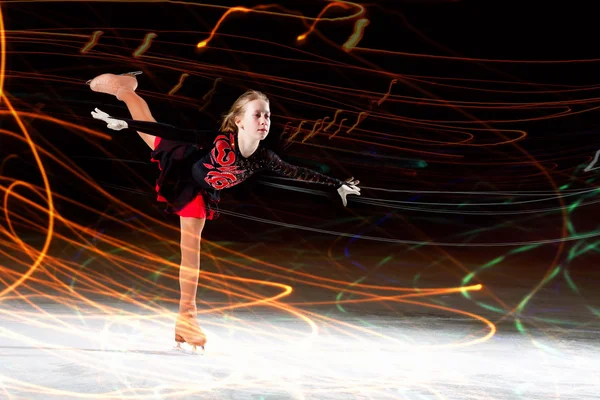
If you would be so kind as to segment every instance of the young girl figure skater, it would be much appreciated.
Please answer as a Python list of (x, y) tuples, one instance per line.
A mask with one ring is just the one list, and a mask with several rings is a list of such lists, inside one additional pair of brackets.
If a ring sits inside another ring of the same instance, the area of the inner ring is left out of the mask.
[(136, 93), (138, 71), (119, 75), (103, 74), (87, 82), (93, 91), (110, 94), (126, 104), (132, 119), (114, 118), (96, 108), (92, 113), (92, 117), (106, 122), (109, 129), (136, 132), (152, 150), (150, 159), (158, 164), (159, 174), (156, 183), (157, 200), (166, 203), (166, 211), (179, 216), (181, 233), (180, 240), (181, 260), (179, 274), (180, 294), (179, 311), (175, 327), (175, 338), (178, 348), (183, 343), (204, 348), (207, 340), (197, 321), (196, 296), (199, 276), (201, 235), (206, 221), (217, 218), (221, 190), (238, 185), (260, 170), (268, 170), (293, 179), (321, 184), (337, 189), (345, 207), (348, 194), (360, 195), (359, 181), (352, 178), (342, 181), (283, 161), (273, 152), (260, 145), (262, 141), (268, 136), (271, 122), (269, 99), (261, 92), (250, 90), (240, 96), (223, 117), (219, 132), (208, 129), (195, 130), (181, 129), (155, 121), (145, 100)]

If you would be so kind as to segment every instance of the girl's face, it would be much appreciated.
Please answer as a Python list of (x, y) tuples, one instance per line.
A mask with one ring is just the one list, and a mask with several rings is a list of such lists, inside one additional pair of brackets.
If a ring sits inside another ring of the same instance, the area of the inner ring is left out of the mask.
[(243, 114), (235, 118), (235, 122), (238, 128), (238, 134), (246, 136), (248, 139), (261, 140), (265, 139), (269, 133), (270, 123), (270, 110), (269, 103), (261, 99), (257, 99), (247, 103), (244, 110)]

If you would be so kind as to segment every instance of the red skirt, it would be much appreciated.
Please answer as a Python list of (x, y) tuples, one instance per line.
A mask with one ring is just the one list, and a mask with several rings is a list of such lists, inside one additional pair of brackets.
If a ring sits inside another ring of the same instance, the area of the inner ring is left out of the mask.
[[(166, 211), (183, 217), (188, 217), (202, 219), (206, 218), (210, 220), (214, 218), (213, 212), (207, 212), (206, 200), (201, 189), (195, 188), (192, 182), (183, 185), (178, 184), (176, 190), (170, 190), (167, 195), (159, 183), (165, 179), (158, 179), (155, 188), (157, 195), (157, 200), (168, 204)], [(163, 166), (164, 160), (153, 158), (151, 160), (158, 163), (161, 174), (161, 178), (168, 173)], [(175, 143), (171, 141), (165, 140), (165, 146), (172, 146), (182, 147), (191, 146), (191, 145)], [(161, 142), (161, 137), (156, 137), (154, 145), (154, 152), (160, 151), (159, 146)], [(185, 170), (191, 171), (191, 166), (184, 166)], [(180, 154), (180, 152), (169, 151), (169, 154)], [(165, 196), (169, 196), (168, 200)]]

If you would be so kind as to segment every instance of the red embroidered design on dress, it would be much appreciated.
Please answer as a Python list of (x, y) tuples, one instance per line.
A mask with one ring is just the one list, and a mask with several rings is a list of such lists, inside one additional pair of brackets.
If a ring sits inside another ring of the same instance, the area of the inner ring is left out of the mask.
[(211, 160), (212, 164), (204, 163), (205, 167), (211, 170), (206, 175), (205, 180), (210, 186), (218, 190), (233, 186), (238, 180), (235, 173), (239, 171), (237, 166), (233, 165), (236, 160), (236, 154), (232, 147), (234, 139), (233, 135), (230, 135), (229, 139), (224, 135), (219, 135), (215, 140), (215, 144), (211, 152)]

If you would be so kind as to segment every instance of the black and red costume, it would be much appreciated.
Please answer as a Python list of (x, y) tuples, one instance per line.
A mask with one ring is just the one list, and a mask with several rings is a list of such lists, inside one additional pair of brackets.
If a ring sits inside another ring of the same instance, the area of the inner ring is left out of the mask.
[(255, 173), (265, 169), (292, 179), (326, 185), (338, 189), (344, 182), (309, 169), (284, 162), (278, 155), (260, 145), (254, 153), (246, 158), (240, 153), (236, 134), (228, 133), (220, 133), (214, 138), (214, 131), (180, 129), (163, 123), (122, 119), (128, 123), (128, 130), (138, 131), (156, 136), (155, 147), (151, 154), (151, 160), (158, 163), (160, 173), (156, 183), (156, 189), (159, 201), (167, 203), (166, 211), (180, 216), (213, 219), (218, 217), (218, 204), (220, 200), (220, 191), (238, 185)]

